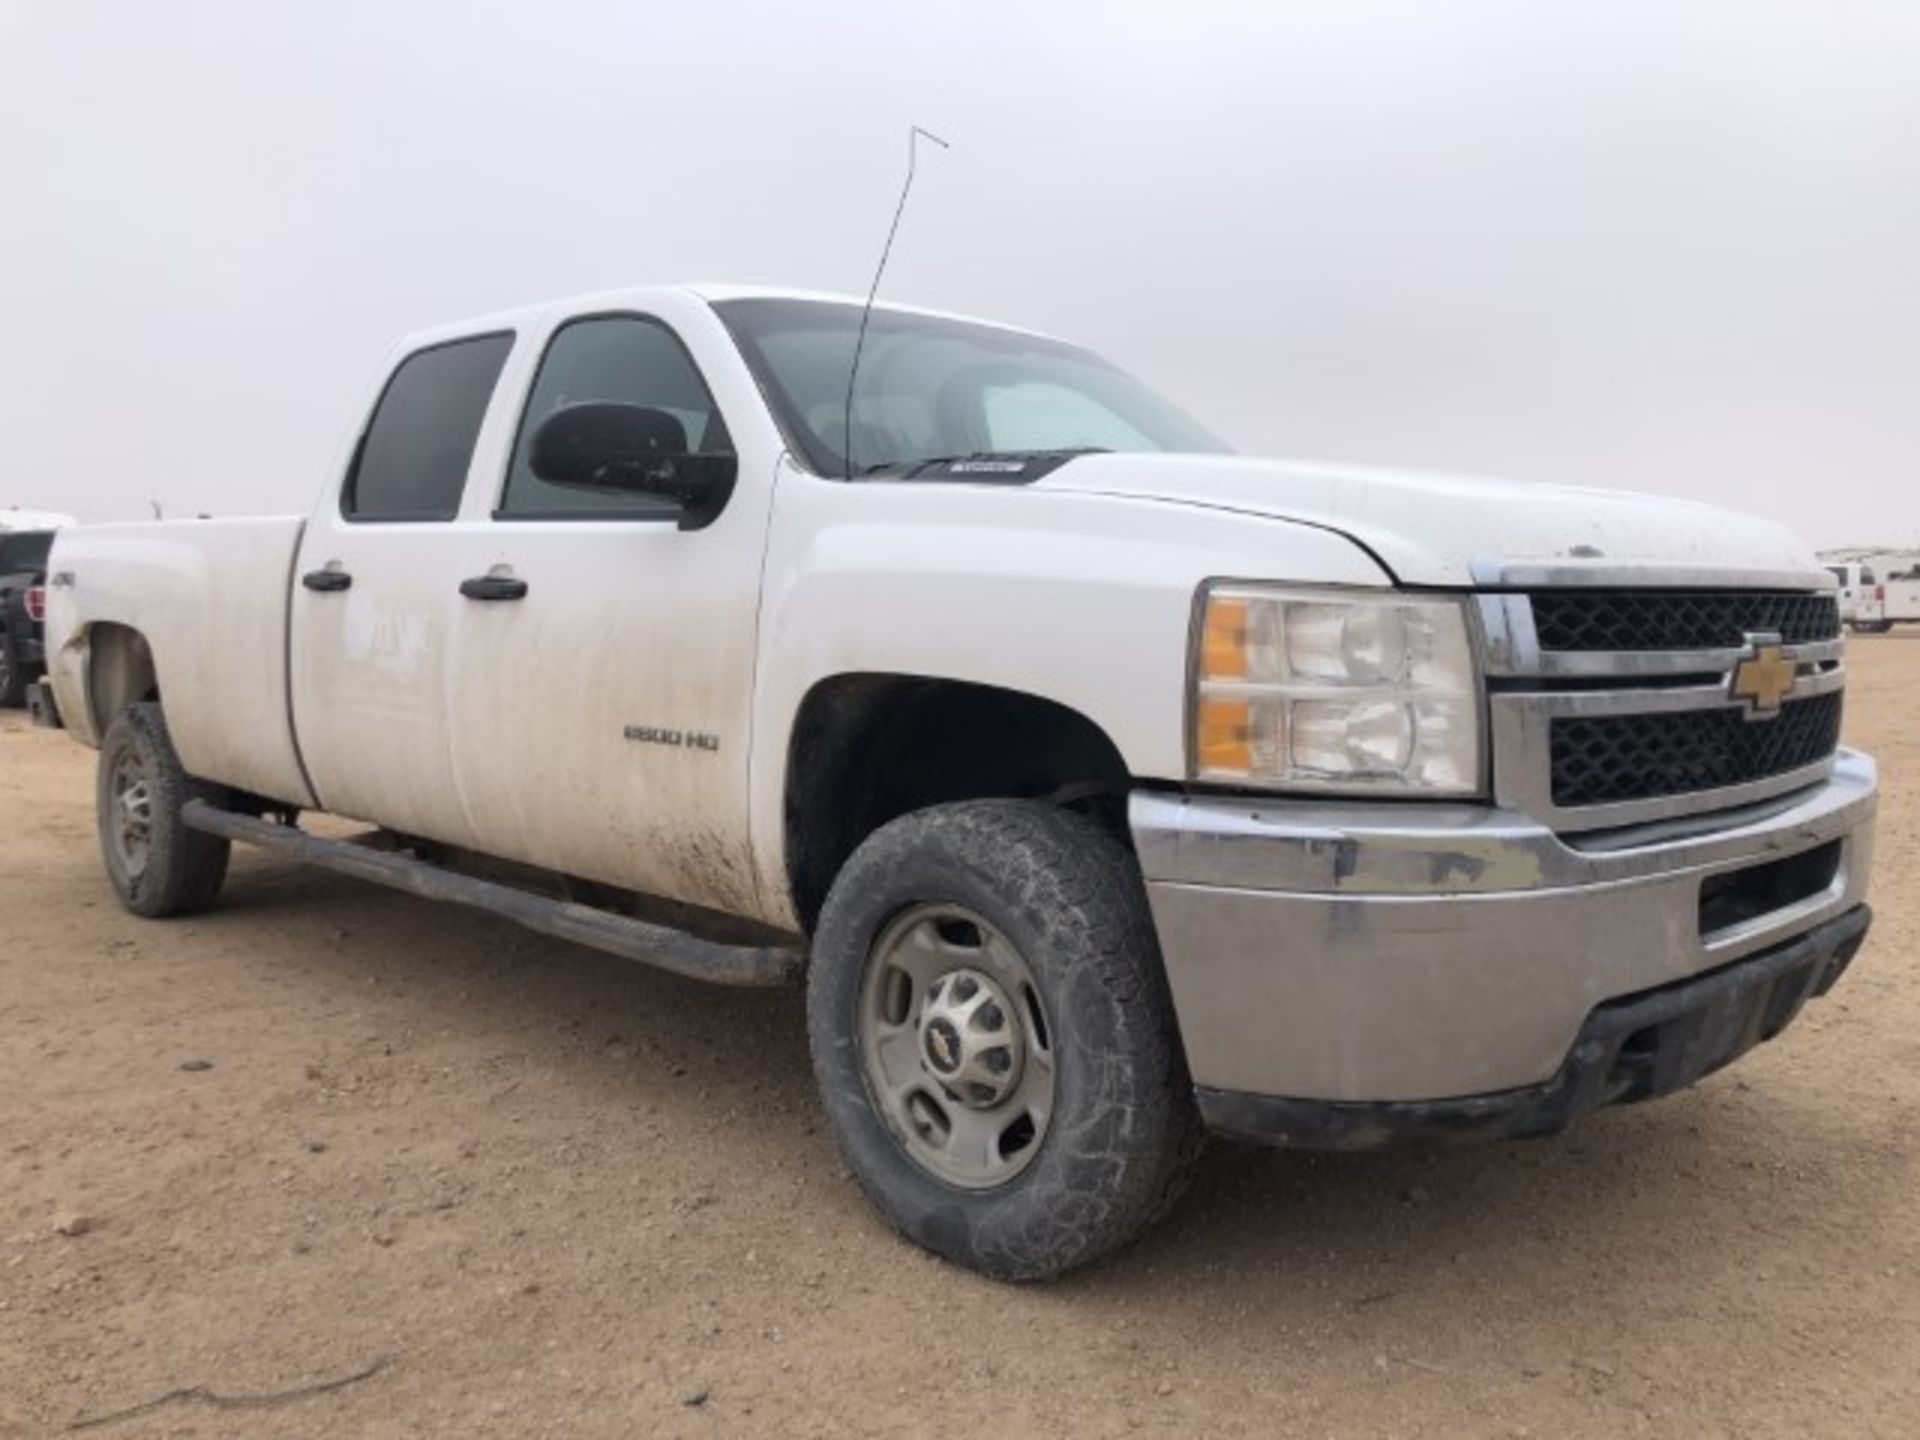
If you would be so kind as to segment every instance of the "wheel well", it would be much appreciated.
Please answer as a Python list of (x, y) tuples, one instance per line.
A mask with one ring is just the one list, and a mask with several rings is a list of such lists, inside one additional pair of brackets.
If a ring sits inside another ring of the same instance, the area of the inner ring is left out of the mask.
[(815, 685), (803, 703), (790, 740), (785, 795), (787, 878), (803, 925), (810, 934), (832, 881), (848, 857), (870, 833), (898, 816), (935, 804), (994, 797), (1047, 799), (1092, 813), (1128, 843), (1124, 809), (1130, 775), (1114, 743), (1096, 724), (1072, 708), (1023, 692), (971, 683), (896, 675), (859, 674), (835, 677)]
[(107, 728), (123, 708), (135, 703), (158, 698), (157, 677), (150, 649), (144, 635), (128, 626), (99, 622), (88, 629), (88, 695), (97, 734), (104, 737)]

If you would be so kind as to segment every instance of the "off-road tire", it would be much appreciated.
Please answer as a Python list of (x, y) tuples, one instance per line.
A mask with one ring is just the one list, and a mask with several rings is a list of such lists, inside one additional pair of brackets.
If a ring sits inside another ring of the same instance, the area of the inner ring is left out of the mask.
[[(814, 941), (808, 984), (808, 1030), (822, 1101), (849, 1166), (876, 1207), (901, 1234), (951, 1261), (1005, 1280), (1049, 1278), (1122, 1247), (1159, 1218), (1177, 1199), (1200, 1147), (1201, 1132), (1144, 889), (1133, 856), (1110, 834), (1085, 817), (1036, 803), (991, 799), (932, 807), (895, 820), (872, 835), (846, 863), (828, 894)], [(864, 974), (878, 939), (897, 915), (926, 904), (962, 906), (981, 917), (1021, 951), (1045, 1008), (1055, 1066), (1055, 1107), (1037, 1153), (1015, 1177), (991, 1189), (962, 1189), (938, 1179), (910, 1156), (875, 1104), (861, 1057), (858, 1020)]]
[[(159, 704), (142, 702), (127, 707), (111, 723), (101, 746), (96, 792), (98, 825), (103, 861), (112, 887), (126, 910), (153, 919), (205, 910), (217, 897), (227, 872), (230, 842), (189, 828), (181, 820), (181, 809), (193, 798), (224, 807), (227, 792), (221, 787), (193, 779), (185, 773), (171, 743)], [(124, 761), (138, 765), (147, 782), (148, 833), (143, 864), (132, 868), (113, 832), (118, 821), (115, 777)]]

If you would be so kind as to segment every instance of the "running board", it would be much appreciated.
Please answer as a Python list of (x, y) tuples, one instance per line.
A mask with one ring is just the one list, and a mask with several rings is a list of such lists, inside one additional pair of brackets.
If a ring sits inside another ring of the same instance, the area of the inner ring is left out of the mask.
[(195, 830), (252, 845), (306, 863), (427, 898), (484, 910), (541, 933), (645, 963), (694, 979), (741, 987), (762, 987), (785, 984), (800, 975), (805, 959), (798, 949), (730, 945), (703, 940), (686, 932), (469, 876), (393, 850), (376, 850), (356, 841), (325, 839), (286, 825), (225, 811), (193, 799), (182, 808), (181, 821)]

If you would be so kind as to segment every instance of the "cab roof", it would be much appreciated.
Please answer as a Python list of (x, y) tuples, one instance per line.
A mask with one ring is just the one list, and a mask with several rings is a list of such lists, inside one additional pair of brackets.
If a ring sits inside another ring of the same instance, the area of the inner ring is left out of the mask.
[[(858, 307), (864, 305), (866, 296), (802, 288), (722, 283), (687, 283), (621, 288), (560, 297), (429, 327), (406, 336), (401, 345), (409, 350), (463, 336), (532, 326), (556, 309), (583, 311), (654, 307), (667, 297), (696, 300), (710, 305), (732, 300), (779, 300), (834, 303)], [(875, 303), (876, 312), (951, 320), (1050, 339), (1044, 332), (956, 312), (888, 301)]]

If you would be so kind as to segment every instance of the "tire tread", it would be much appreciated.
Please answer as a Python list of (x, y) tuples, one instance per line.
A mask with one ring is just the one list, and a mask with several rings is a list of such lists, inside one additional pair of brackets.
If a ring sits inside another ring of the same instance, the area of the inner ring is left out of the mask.
[[(982, 1202), (976, 1224), (948, 1224), (951, 1199), (929, 1201), (922, 1173), (902, 1154), (895, 1165), (876, 1165), (871, 1144), (850, 1143), (849, 1099), (872, 1113), (862, 1085), (852, 1097), (836, 1065), (852, 1042), (823, 1032), (832, 1018), (810, 1003), (810, 1025), (822, 1087), (848, 1162), (883, 1215), (906, 1236), (963, 1264), (1012, 1281), (1051, 1277), (1123, 1246), (1166, 1213), (1183, 1189), (1203, 1140), (1145, 895), (1133, 856), (1114, 836), (1083, 816), (1032, 802), (983, 799), (915, 812), (876, 831), (848, 862), (829, 893), (815, 947), (815, 966), (864, 966), (870, 936), (905, 899), (897, 893), (901, 880), (929, 860), (950, 865), (1004, 900), (1057, 969), (1052, 986), (1112, 1033), (1096, 1067), (1103, 1096), (1072, 1124), (1057, 1110), (1046, 1143), (1058, 1153), (1042, 1157), (1007, 1187), (1009, 1198)], [(1056, 1000), (1050, 1023), (1060, 1033), (1063, 1021)]]
[[(180, 819), (183, 806), (194, 798), (223, 807), (228, 797), (225, 788), (187, 776), (172, 745), (160, 705), (141, 701), (122, 710), (109, 727), (100, 750), (97, 805), (103, 861), (118, 898), (129, 911), (151, 919), (196, 913), (213, 905), (224, 883), (230, 852), (230, 841), (191, 829)], [(153, 834), (146, 869), (137, 877), (126, 876), (119, 867), (108, 832), (109, 789), (113, 765), (128, 746), (147, 751), (152, 787)]]

